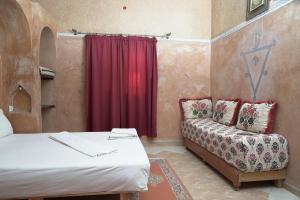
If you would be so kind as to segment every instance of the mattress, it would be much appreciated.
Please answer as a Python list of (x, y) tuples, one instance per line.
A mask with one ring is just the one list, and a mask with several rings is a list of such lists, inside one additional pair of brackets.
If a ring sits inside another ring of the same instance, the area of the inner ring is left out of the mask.
[(107, 139), (109, 133), (105, 132), (97, 133), (82, 132), (77, 134), (82, 137), (92, 140), (96, 143), (109, 145), (117, 149), (117, 152), (97, 157), (90, 157), (65, 146), (48, 138), (49, 134), (16, 134), (0, 139), (0, 199), (35, 197), (48, 197), (76, 195), (107, 193), (131, 192), (145, 190), (147, 187), (150, 165), (148, 158), (143, 146), (138, 138), (111, 140)]
[(182, 133), (184, 137), (189, 139), (221, 158), (231, 165), (242, 171), (247, 172), (278, 170), (285, 168), (288, 163), (288, 141), (284, 136), (275, 133), (271, 134), (257, 134), (237, 129), (233, 126), (230, 127), (213, 121), (213, 120), (209, 118), (207, 119), (189, 119), (182, 122)]

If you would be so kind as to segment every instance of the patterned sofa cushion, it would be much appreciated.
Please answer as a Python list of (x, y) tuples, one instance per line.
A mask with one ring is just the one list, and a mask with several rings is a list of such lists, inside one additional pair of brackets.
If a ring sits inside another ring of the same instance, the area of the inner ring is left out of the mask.
[(286, 167), (288, 163), (288, 144), (286, 139), (281, 135), (275, 133), (267, 135), (263, 134), (259, 134), (237, 129), (233, 126), (230, 127), (213, 121), (212, 119), (190, 119), (182, 121), (182, 133), (184, 137), (191, 140), (224, 160), (231, 165), (242, 171), (246, 172), (265, 171), (282, 169)]
[(222, 124), (224, 124), (228, 126), (231, 126), (235, 124), (237, 118), (238, 112), (241, 102), (241, 100), (239, 99), (227, 100), (223, 100), (221, 99), (217, 101), (214, 107), (213, 118), (213, 120)]
[(272, 127), (274, 115), (276, 110), (277, 104), (272, 101), (266, 101), (268, 102), (251, 103), (247, 102), (243, 104), (240, 110), (236, 127), (240, 129), (253, 132), (262, 133), (268, 134), (272, 132)]
[(210, 97), (206, 97), (208, 98), (189, 99), (180, 99), (179, 102), (182, 113), (182, 119), (186, 119), (205, 118), (210, 118), (212, 115), (212, 101)]

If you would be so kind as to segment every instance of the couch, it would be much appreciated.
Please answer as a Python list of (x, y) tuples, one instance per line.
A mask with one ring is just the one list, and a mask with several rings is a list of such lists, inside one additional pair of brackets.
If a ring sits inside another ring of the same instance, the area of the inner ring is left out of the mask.
[(281, 186), (286, 176), (286, 169), (288, 162), (288, 143), (285, 137), (279, 134), (273, 133), (266, 134), (258, 133), (254, 133), (249, 131), (236, 128), (236, 126), (230, 126), (216, 122), (213, 118), (206, 117), (204, 118), (182, 119), (181, 125), (181, 129), (184, 140), (184, 145), (190, 150), (200, 157), (204, 162), (209, 164), (232, 182), (235, 189), (239, 190), (242, 182), (260, 181), (269, 180), (274, 180), (277, 186)]

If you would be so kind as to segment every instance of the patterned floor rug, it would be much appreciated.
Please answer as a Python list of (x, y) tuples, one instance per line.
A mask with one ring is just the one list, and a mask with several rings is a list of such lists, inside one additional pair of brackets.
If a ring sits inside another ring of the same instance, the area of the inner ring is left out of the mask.
[(166, 159), (154, 158), (156, 159), (150, 159), (151, 166), (150, 169), (150, 175), (148, 183), (148, 191), (134, 194), (130, 194), (129, 200), (160, 200), (158, 199), (165, 200), (193, 200), (189, 193), (176, 174)]

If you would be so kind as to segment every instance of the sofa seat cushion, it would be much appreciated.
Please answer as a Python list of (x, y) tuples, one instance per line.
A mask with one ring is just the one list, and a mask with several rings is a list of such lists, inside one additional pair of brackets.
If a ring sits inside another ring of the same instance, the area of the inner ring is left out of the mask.
[(216, 122), (209, 118), (207, 119), (189, 119), (182, 122), (182, 133), (184, 137), (200, 145), (207, 150), (221, 158), (231, 165), (242, 171), (247, 172), (277, 170), (285, 168), (288, 163), (288, 144), (286, 138), (281, 135), (275, 133), (266, 135), (264, 134), (256, 134), (224, 125)]

